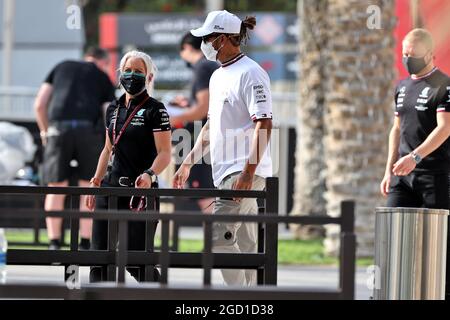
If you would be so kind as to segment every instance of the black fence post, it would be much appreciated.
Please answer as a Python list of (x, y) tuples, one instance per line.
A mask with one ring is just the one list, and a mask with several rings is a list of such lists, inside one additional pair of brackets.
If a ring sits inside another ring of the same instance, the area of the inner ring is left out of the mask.
[(62, 222), (61, 220), (60, 234), (61, 232), (60, 241), (60, 245), (61, 247), (65, 247), (66, 244), (65, 239), (65, 226), (64, 222), (65, 224), (64, 218), (61, 218)]
[[(157, 222), (147, 220), (145, 223), (146, 224), (145, 245), (145, 251), (148, 253), (153, 253), (154, 251), (154, 239), (155, 235), (156, 227), (154, 226)], [(140, 279), (146, 282), (150, 281), (154, 281), (158, 279), (155, 278), (155, 269), (154, 265), (144, 265), (142, 269), (142, 267), (140, 267)], [(142, 270), (144, 274), (142, 278)]]
[[(78, 251), (78, 245), (79, 231), (80, 219), (70, 218), (70, 250), (73, 251)], [(71, 210), (75, 210), (75, 206), (74, 197), (73, 195), (70, 195), (70, 206)]]
[(180, 228), (179, 224), (175, 221), (173, 221), (172, 224), (172, 241), (171, 250), (174, 251), (178, 251), (179, 249), (179, 234)]
[[(116, 255), (117, 242), (118, 232), (118, 222), (114, 220), (108, 220), (108, 251)], [(116, 264), (109, 264), (106, 268), (106, 277), (107, 281), (116, 281)], [(109, 196), (108, 201), (108, 210), (117, 210), (118, 206), (118, 196)], [(104, 270), (103, 266), (101, 270)]]
[[(69, 220), (70, 222), (70, 251), (74, 252), (79, 250), (78, 249), (78, 245), (79, 227), (79, 219), (71, 217)], [(71, 210), (75, 210), (76, 203), (74, 200), (74, 195), (69, 195), (69, 206)], [(70, 276), (68, 273), (68, 269), (69, 265), (65, 265), (65, 274), (64, 272), (65, 281), (67, 281), (69, 276)], [(64, 239), (65, 237), (65, 230), (63, 225), (62, 230), (62, 234), (61, 238)], [(64, 222), (63, 220), (63, 224), (64, 226)]]
[(164, 219), (162, 220), (161, 235), (161, 247), (160, 258), (161, 272), (161, 276), (160, 280), (161, 284), (167, 284), (168, 282), (168, 270), (170, 262), (169, 247), (169, 240), (170, 224), (169, 220)]
[[(33, 219), (35, 220), (34, 221), (33, 231), (34, 237), (33, 244), (35, 245), (39, 245), (40, 243), (40, 232), (41, 218), (37, 217)], [(39, 197), (35, 197), (34, 200), (34, 208), (37, 209), (41, 208), (41, 204), (39, 200), (37, 198)]]
[[(278, 223), (266, 223), (264, 231), (265, 252), (266, 260), (264, 268), (264, 285), (277, 285), (277, 274), (278, 252)], [(266, 202), (265, 215), (278, 215), (278, 178), (274, 177), (266, 178)]]
[[(258, 244), (257, 242), (258, 248), (257, 252), (260, 253), (264, 253), (264, 245), (265, 247), (264, 234), (265, 228), (263, 223), (258, 223)], [(263, 285), (264, 283), (264, 268), (258, 268), (257, 273), (257, 285)], [(265, 207), (261, 208), (258, 208), (258, 215), (264, 215)]]
[[(145, 251), (148, 253), (154, 253), (154, 239), (157, 225), (158, 221), (146, 220), (145, 223)], [(139, 275), (140, 280), (145, 282), (158, 280), (156, 278), (156, 270), (154, 265), (144, 265), (143, 268), (140, 265), (139, 270), (140, 270)], [(148, 204), (147, 211), (154, 213), (160, 213), (160, 206), (159, 197), (147, 197)]]
[(342, 299), (351, 300), (355, 299), (355, 281), (356, 237), (354, 231), (355, 207), (355, 202), (350, 200), (341, 201), (341, 226), (340, 249), (340, 263), (339, 272), (340, 274), (339, 283)]
[(120, 220), (119, 225), (119, 236), (118, 251), (116, 257), (116, 264), (118, 268), (118, 283), (125, 283), (125, 269), (127, 264), (128, 246), (128, 220)]
[(211, 270), (213, 265), (212, 244), (212, 222), (204, 222), (204, 245), (202, 257), (203, 275), (203, 286), (207, 286), (211, 285)]

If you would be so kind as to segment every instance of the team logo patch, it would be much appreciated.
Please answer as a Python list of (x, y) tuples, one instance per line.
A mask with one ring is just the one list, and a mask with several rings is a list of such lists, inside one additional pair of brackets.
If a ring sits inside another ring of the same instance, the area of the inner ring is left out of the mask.
[(419, 97), (424, 98), (428, 98), (428, 93), (430, 89), (430, 87), (425, 87), (427, 88), (424, 88), (419, 96)]
[(428, 107), (421, 105), (417, 106), (415, 106), (415, 109), (419, 111), (425, 111), (429, 108)]
[(267, 98), (264, 85), (260, 84), (258, 85), (254, 85), (253, 88), (253, 94), (257, 103), (262, 103), (267, 101)]
[(144, 118), (145, 109), (142, 109), (138, 111), (132, 120), (130, 124), (133, 126), (143, 126), (145, 121)]
[(428, 107), (424, 105), (428, 103), (428, 102), (430, 87), (425, 87), (420, 94), (418, 99), (417, 100), (417, 104), (419, 104), (415, 106), (416, 110), (420, 111), (424, 111), (428, 109)]
[(397, 108), (399, 108), (403, 107), (403, 104), (404, 98), (406, 95), (406, 87), (404, 86), (400, 88), (399, 93), (397, 99)]
[(160, 114), (161, 118), (161, 125), (166, 125), (170, 123), (169, 118), (169, 116), (166, 110), (167, 109), (159, 109)]

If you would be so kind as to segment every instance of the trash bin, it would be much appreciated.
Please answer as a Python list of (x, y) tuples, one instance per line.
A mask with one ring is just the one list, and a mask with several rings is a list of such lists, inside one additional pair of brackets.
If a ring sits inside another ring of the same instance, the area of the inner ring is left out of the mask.
[(419, 208), (376, 208), (375, 247), (375, 281), (373, 298), (377, 300), (441, 300), (445, 299), (445, 282), (447, 238), (448, 210)]

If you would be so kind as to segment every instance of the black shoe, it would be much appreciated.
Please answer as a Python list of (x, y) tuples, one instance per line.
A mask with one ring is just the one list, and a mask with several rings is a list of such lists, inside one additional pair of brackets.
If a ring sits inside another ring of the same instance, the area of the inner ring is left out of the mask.
[(88, 239), (81, 239), (79, 246), (79, 250), (81, 251), (85, 251), (90, 250), (90, 240)]
[(106, 267), (92, 267), (90, 268), (89, 279), (89, 283), (96, 283), (104, 281), (106, 281), (105, 276), (106, 271)]
[(50, 240), (50, 243), (48, 249), (51, 250), (60, 250), (61, 248), (60, 241), (58, 240)]

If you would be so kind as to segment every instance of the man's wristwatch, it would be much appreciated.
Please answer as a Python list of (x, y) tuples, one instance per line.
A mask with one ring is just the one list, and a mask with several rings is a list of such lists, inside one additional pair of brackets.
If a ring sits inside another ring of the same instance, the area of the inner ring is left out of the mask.
[(157, 182), (158, 180), (157, 176), (152, 169), (148, 169), (143, 172), (144, 173), (148, 174), (151, 180), (152, 185), (153, 184)]
[(412, 151), (411, 156), (415, 162), (416, 164), (416, 165), (420, 163), (422, 161), (422, 157), (416, 153), (414, 151), (413, 153)]

